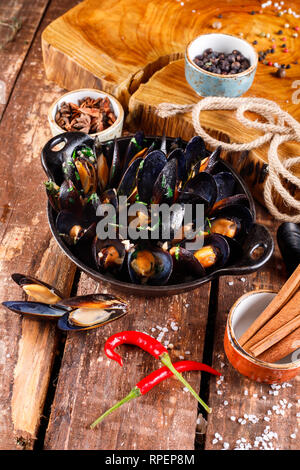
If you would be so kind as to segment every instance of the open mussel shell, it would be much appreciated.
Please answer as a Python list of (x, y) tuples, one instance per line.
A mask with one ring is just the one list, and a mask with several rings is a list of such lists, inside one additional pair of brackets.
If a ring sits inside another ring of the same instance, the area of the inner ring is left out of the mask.
[(217, 195), (216, 202), (234, 195), (235, 191), (236, 181), (232, 174), (228, 172), (220, 172), (215, 175), (213, 175), (213, 177), (216, 183), (217, 187)]
[(40, 302), (22, 301), (9, 301), (1, 303), (6, 307), (15, 313), (29, 315), (35, 317), (47, 319), (56, 319), (62, 317), (66, 313), (66, 309), (62, 306), (56, 305), (49, 305), (45, 303)]
[(173, 246), (169, 251), (173, 259), (173, 270), (171, 278), (171, 282), (185, 282), (190, 279), (199, 278), (205, 276), (205, 270), (201, 264), (194, 255), (193, 253), (183, 248), (178, 246)]
[(132, 193), (134, 190), (136, 186), (136, 181), (137, 173), (139, 169), (141, 163), (143, 163), (143, 159), (141, 158), (137, 158), (137, 159), (133, 161), (127, 169), (122, 178), (118, 187), (117, 192), (119, 196), (125, 196), (129, 197)]
[(249, 232), (253, 224), (253, 215), (247, 207), (242, 205), (236, 204), (237, 205), (232, 205), (216, 211), (212, 215), (210, 222), (210, 231), (213, 233), (218, 233), (220, 234), (236, 240), (240, 240), (246, 236)]
[(136, 246), (129, 251), (127, 260), (128, 266), (128, 271), (132, 282), (139, 284), (159, 285), (163, 285), (167, 283), (173, 270), (173, 262), (171, 254), (158, 247), (149, 246), (145, 245), (146, 246)]
[(13, 273), (11, 277), (20, 287), (22, 287), (26, 294), (34, 298), (36, 301), (46, 303), (50, 305), (55, 304), (63, 298), (63, 294), (58, 290), (52, 286), (44, 282), (32, 277), (18, 273)]
[(76, 331), (86, 330), (102, 326), (121, 317), (127, 313), (127, 304), (124, 300), (109, 294), (91, 294), (93, 295), (80, 296), (67, 299), (60, 304), (61, 305), (70, 311), (61, 317), (58, 322), (58, 328), (65, 330), (78, 330)]
[(228, 262), (230, 254), (230, 247), (225, 237), (221, 235), (217, 234), (213, 234), (204, 237), (204, 243), (203, 247), (197, 250), (193, 251), (194, 255), (204, 268), (209, 272), (214, 269), (218, 267), (223, 267)]
[(124, 244), (118, 239), (111, 239), (101, 240), (96, 236), (93, 242), (92, 247), (92, 251), (96, 265), (100, 272), (104, 273), (108, 272), (112, 272), (116, 274), (121, 271), (125, 259), (126, 251)]

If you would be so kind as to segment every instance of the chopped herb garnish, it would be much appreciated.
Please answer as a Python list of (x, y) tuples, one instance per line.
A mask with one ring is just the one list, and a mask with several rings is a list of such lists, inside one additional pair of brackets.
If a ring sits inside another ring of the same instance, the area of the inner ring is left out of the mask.
[(175, 251), (175, 258), (178, 262), (179, 261), (180, 247), (178, 246), (176, 246)]
[(165, 188), (167, 183), (166, 178), (166, 176), (164, 175), (162, 176), (162, 180), (161, 184), (162, 188)]

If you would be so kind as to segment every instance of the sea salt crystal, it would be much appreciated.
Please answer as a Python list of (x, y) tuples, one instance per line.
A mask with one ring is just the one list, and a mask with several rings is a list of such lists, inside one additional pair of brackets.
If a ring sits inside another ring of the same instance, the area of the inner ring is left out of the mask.
[(232, 286), (234, 284), (233, 281), (229, 281), (228, 284), (230, 286)]
[(218, 443), (218, 439), (213, 439), (212, 442), (213, 446), (214, 445)]
[(235, 416), (232, 416), (230, 417), (231, 421), (234, 421), (232, 422), (236, 421), (236, 417)]
[(248, 390), (244, 390), (244, 395), (247, 396), (248, 394)]
[(228, 442), (224, 442), (223, 445), (223, 449), (225, 450), (229, 449), (230, 445)]
[(224, 406), (227, 406), (228, 405), (228, 401), (225, 400), (224, 402)]
[(291, 440), (292, 439), (296, 439), (296, 433), (295, 435), (294, 433), (290, 435)]
[(222, 395), (223, 392), (219, 390), (217, 392), (218, 395)]

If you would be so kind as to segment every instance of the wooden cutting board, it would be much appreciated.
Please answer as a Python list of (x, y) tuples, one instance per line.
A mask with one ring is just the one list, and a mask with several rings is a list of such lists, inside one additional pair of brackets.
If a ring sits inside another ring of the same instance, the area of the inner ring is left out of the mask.
[[(131, 122), (137, 127), (143, 127), (145, 131), (160, 134), (165, 129), (167, 134), (189, 138), (193, 133), (189, 115), (180, 116), (167, 122), (158, 119), (155, 114), (156, 105), (164, 101), (183, 104), (197, 101), (198, 97), (185, 81), (182, 57), (187, 43), (199, 34), (219, 31), (237, 35), (251, 42), (257, 40), (256, 51), (265, 50), (276, 44), (276, 53), (267, 55), (269, 61), (292, 65), (286, 72), (286, 77), (281, 79), (275, 76), (276, 68), (259, 63), (254, 83), (246, 95), (262, 97), (274, 100), (285, 110), (291, 113), (296, 119), (300, 120), (300, 108), (297, 97), (297, 86), (299, 90), (300, 64), (293, 63), (299, 59), (300, 31), (298, 37), (293, 37), (300, 20), (288, 13), (278, 17), (279, 10), (272, 6), (261, 9), (261, 3), (254, 0), (247, 2), (240, 0), (223, 1), (215, 0), (183, 0), (151, 0), (147, 1), (125, 0), (86, 0), (50, 24), (43, 32), (42, 43), (44, 62), (47, 77), (68, 89), (88, 87), (100, 88), (115, 95), (126, 108), (129, 104)], [(241, 154), (227, 154), (228, 158), (249, 183), (256, 198), (262, 202), (262, 191), (267, 172), (267, 144), (258, 150)], [(210, 111), (203, 114), (206, 128), (229, 141), (246, 142), (258, 135), (256, 131), (249, 132), (237, 123), (231, 112), (222, 111), (214, 112)], [(296, 144), (281, 145), (280, 151), (283, 156), (300, 155), (300, 146)], [(290, 1), (287, 7), (300, 14), (299, 1)], [(221, 28), (217, 30), (211, 26), (217, 21), (221, 23)], [(286, 210), (277, 196), (281, 210)], [(296, 188), (289, 189), (298, 197)], [(300, 176), (300, 168), (294, 168), (295, 172)], [(269, 36), (261, 38), (261, 33)], [(280, 29), (284, 34), (278, 35)]]

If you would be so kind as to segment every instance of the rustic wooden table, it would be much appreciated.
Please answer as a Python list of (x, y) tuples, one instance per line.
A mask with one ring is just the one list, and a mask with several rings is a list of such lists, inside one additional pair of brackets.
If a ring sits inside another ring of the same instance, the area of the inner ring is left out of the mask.
[[(119, 321), (88, 333), (61, 335), (54, 325), (20, 317), (0, 307), (1, 334), (0, 339), (0, 449), (195, 449), (222, 449), (224, 444), (231, 449), (258, 445), (284, 449), (299, 449), (299, 378), (277, 388), (252, 382), (239, 375), (224, 358), (223, 337), (228, 310), (239, 296), (251, 290), (265, 288), (278, 290), (287, 277), (276, 245), (275, 253), (264, 270), (244, 278), (228, 277), (203, 286), (191, 293), (167, 298), (143, 298), (129, 297), (130, 313)], [(29, 273), (55, 285), (67, 295), (107, 291), (107, 286), (95, 283), (77, 270), (62, 253), (51, 236), (46, 217), (46, 199), (43, 183), (45, 179), (40, 163), (40, 149), (51, 136), (46, 116), (49, 105), (64, 91), (45, 79), (41, 53), (41, 32), (54, 19), (79, 2), (52, 0), (0, 0), (0, 21), (18, 17), (22, 23), (13, 40), (0, 49), (0, 140), (1, 144), (0, 243), (0, 300), (21, 299), (23, 294), (10, 278), (12, 272)], [(213, 408), (213, 413), (208, 417), (206, 430), (200, 425), (196, 400), (183, 391), (178, 381), (170, 379), (147, 395), (124, 406), (91, 432), (88, 425), (103, 411), (128, 393), (137, 380), (158, 366), (156, 361), (136, 348), (124, 348), (125, 364), (122, 368), (106, 359), (103, 353), (104, 340), (117, 329), (139, 329), (157, 336), (161, 328), (165, 328), (163, 339), (173, 343), (172, 357), (201, 360), (220, 370), (224, 378), (218, 381), (201, 373), (188, 373), (187, 378)], [(261, 206), (257, 206), (257, 217), (275, 236), (278, 225)], [(4, 25), (0, 25), (0, 41), (5, 40), (11, 31)], [(177, 332), (172, 328), (173, 322), (178, 326)]]

